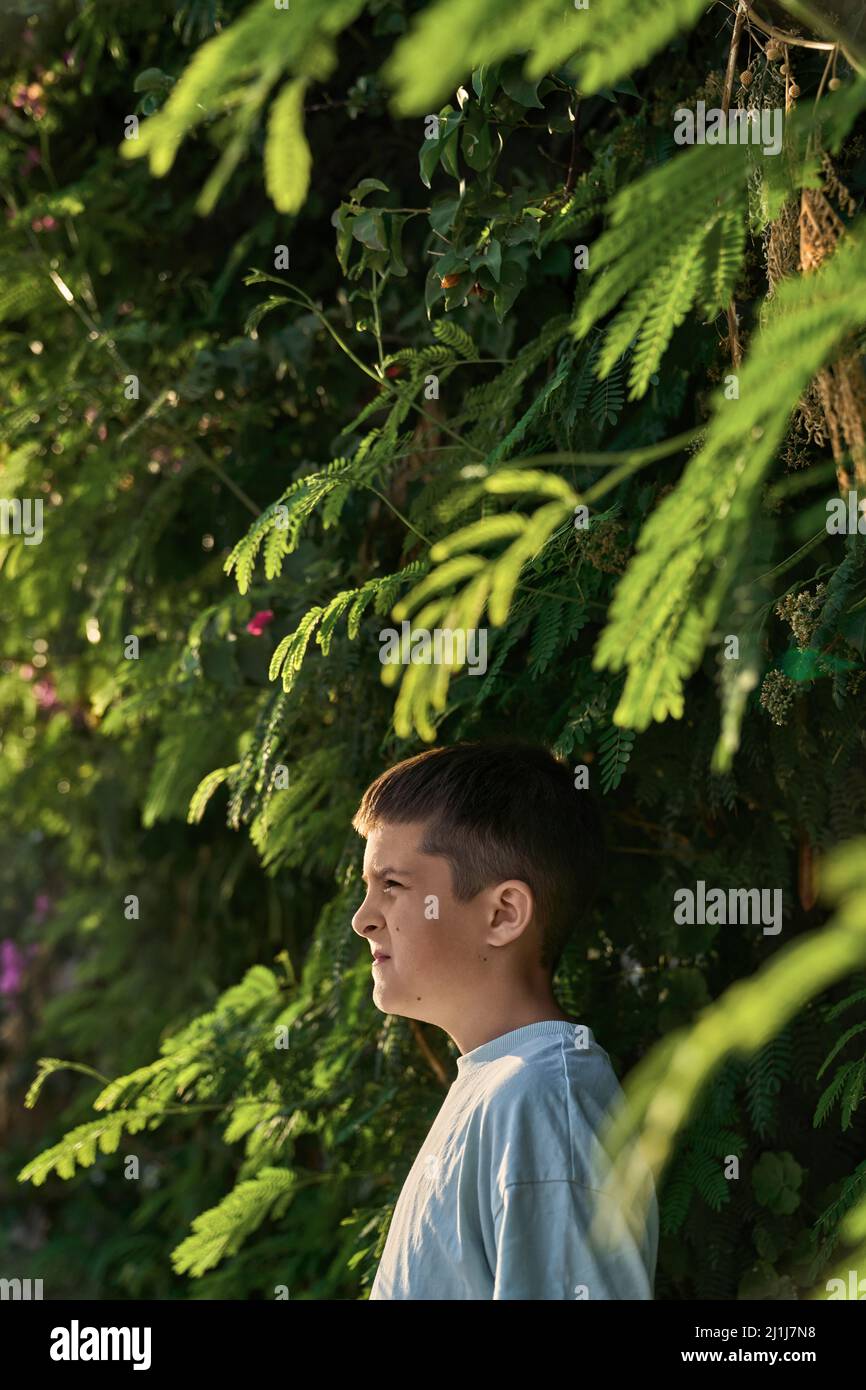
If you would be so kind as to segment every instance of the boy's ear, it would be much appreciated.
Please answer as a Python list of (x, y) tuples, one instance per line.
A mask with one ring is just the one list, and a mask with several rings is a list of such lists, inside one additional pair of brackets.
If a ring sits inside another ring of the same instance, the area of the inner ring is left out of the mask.
[(509, 940), (516, 939), (528, 926), (532, 920), (535, 912), (535, 901), (533, 891), (525, 881), (516, 879), (503, 881), (490, 890), (491, 926), (496, 928), (498, 941), (502, 944)]

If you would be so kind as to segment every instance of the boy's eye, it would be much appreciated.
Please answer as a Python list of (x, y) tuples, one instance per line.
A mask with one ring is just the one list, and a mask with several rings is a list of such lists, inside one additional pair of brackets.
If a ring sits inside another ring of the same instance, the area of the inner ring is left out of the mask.
[(384, 887), (387, 892), (390, 886), (395, 886), (399, 887), (404, 886), (397, 881), (392, 879), (386, 879), (384, 882)]

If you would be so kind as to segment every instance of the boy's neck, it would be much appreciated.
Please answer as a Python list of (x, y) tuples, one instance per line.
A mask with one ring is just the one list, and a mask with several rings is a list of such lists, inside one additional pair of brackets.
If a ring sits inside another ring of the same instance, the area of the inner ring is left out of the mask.
[(550, 1021), (579, 1022), (563, 1011), (553, 998), (550, 1003), (543, 1003), (504, 1010), (501, 1015), (466, 1021), (462, 1021), (456, 1033), (448, 1030), (462, 1055), (510, 1032), (537, 1022)]

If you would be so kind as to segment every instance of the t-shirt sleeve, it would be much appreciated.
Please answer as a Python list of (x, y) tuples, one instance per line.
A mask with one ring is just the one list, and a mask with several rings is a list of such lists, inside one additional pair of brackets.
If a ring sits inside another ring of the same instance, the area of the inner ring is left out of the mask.
[(569, 1179), (520, 1182), (505, 1187), (503, 1202), (494, 1220), (496, 1260), (493, 1300), (579, 1300), (652, 1299), (651, 1281), (642, 1254), (624, 1228), (611, 1248), (590, 1237), (590, 1228), (601, 1203), (606, 1209), (605, 1214), (616, 1224), (618, 1215), (608, 1207), (611, 1198)]

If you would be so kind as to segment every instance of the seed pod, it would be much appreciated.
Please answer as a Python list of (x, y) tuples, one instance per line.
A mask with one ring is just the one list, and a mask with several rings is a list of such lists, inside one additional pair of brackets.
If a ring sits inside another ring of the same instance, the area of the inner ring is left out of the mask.
[(740, 75), (740, 83), (744, 88), (748, 88), (752, 85), (753, 79), (753, 74), (748, 70), (744, 70)]
[(799, 86), (794, 82), (789, 89), (789, 94), (792, 99), (797, 98), (800, 94), (800, 90)]
[(836, 77), (832, 77), (828, 83), (828, 88), (833, 91), (837, 90), (842, 86), (841, 81)]
[(443, 276), (440, 281), (442, 288), (448, 289), (454, 286), (459, 282), (460, 276), (458, 273), (453, 273)]
[(766, 45), (765, 55), (768, 61), (775, 61), (782, 56), (783, 51), (781, 47), (776, 41), (772, 40)]
[(785, 62), (780, 65), (779, 72), (787, 76), (791, 73), (791, 68), (789, 63)]

